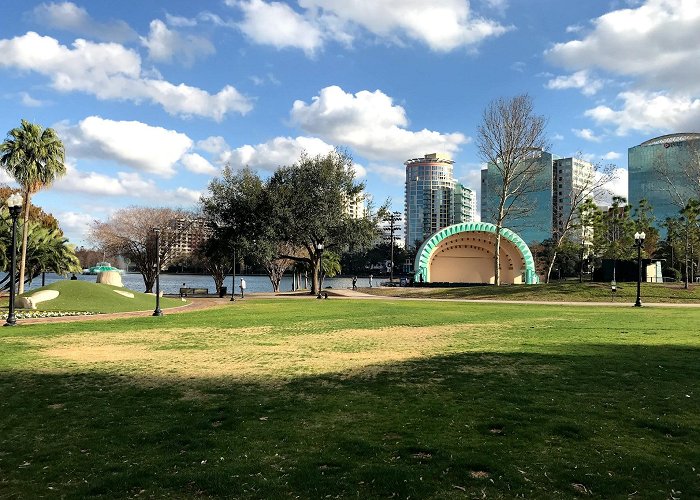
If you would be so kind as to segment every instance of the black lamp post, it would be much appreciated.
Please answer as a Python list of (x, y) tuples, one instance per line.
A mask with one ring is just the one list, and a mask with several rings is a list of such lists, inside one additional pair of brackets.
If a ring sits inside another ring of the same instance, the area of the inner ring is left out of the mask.
[(635, 241), (635, 245), (638, 250), (638, 269), (637, 292), (636, 301), (634, 305), (636, 307), (641, 307), (641, 290), (642, 270), (641, 251), (645, 238), (645, 232), (638, 232), (634, 234)]
[(8, 316), (4, 326), (16, 326), (16, 319), (14, 310), (15, 304), (15, 287), (16, 265), (16, 230), (17, 220), (21, 210), (23, 199), (20, 194), (16, 193), (10, 196), (7, 200), (10, 215), (12, 219), (11, 263), (9, 272), (10, 278), (10, 291)]
[(317, 298), (320, 299), (322, 298), (321, 292), (322, 278), (321, 280), (322, 268), (322, 258), (324, 247), (323, 243), (317, 243), (316, 246), (319, 256), (319, 268), (318, 279), (319, 277), (318, 286), (318, 291)]
[(236, 267), (236, 250), (234, 246), (233, 251), (233, 255), (232, 276), (232, 282), (231, 289), (232, 287), (230, 301), (235, 301), (235, 289)]
[(160, 228), (152, 228), (156, 236), (156, 307), (153, 313), (153, 316), (162, 316), (163, 313), (160, 307), (160, 288), (159, 284), (160, 264)]

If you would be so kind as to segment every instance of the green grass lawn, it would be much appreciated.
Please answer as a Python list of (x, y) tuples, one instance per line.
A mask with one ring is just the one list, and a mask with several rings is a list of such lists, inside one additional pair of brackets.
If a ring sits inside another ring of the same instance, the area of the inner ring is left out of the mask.
[(595, 308), (506, 304), (364, 300), (242, 300), (218, 309), (153, 318), (33, 325), (0, 330), (0, 498), (80, 497), (375, 498), (572, 498), (693, 498), (700, 490), (700, 308)]
[[(590, 302), (634, 302), (636, 298), (636, 283), (627, 282), (617, 283), (617, 290), (613, 297), (609, 283), (567, 281), (536, 285), (486, 286), (437, 288), (409, 287), (383, 287), (363, 288), (362, 291), (375, 295), (405, 297), (459, 299), (472, 299), (527, 300), (561, 302), (565, 301)], [(661, 303), (685, 303), (700, 304), (700, 285), (691, 285), (689, 289), (685, 290), (682, 283), (662, 284), (642, 283), (641, 290), (642, 302)]]
[[(30, 296), (40, 290), (46, 289), (59, 291), (59, 296), (54, 299), (39, 303), (36, 308), (40, 311), (84, 311), (98, 313), (106, 313), (136, 311), (155, 309), (155, 296), (106, 284), (100, 284), (76, 280), (60, 280), (39, 289), (27, 291), (23, 296)], [(160, 302), (161, 308), (165, 309), (184, 305), (186, 303), (178, 299), (162, 297)], [(132, 293), (134, 297), (126, 297), (115, 292), (117, 290)], [(4, 298), (3, 308), (7, 308), (7, 298)]]

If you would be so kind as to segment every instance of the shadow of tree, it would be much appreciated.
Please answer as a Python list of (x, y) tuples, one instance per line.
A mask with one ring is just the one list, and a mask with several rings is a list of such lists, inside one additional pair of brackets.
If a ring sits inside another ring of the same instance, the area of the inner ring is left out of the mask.
[(277, 498), (282, 497), (460, 497), (467, 495), (506, 497), (567, 497), (590, 494), (606, 498), (626, 495), (665, 496), (673, 490), (685, 492), (700, 491), (697, 465), (700, 421), (698, 349), (674, 346), (568, 345), (575, 354), (465, 353), (386, 365), (380, 370), (289, 379), (286, 383), (259, 384), (229, 379), (187, 380), (140, 380), (137, 373), (106, 375), (91, 370), (56, 375), (7, 370), (0, 373), (0, 489), (5, 497), (68, 496), (140, 496)]

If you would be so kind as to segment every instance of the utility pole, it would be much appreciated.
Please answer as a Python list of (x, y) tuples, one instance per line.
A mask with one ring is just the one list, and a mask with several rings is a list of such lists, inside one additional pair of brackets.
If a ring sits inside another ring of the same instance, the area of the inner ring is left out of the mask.
[(389, 238), (391, 251), (390, 256), (390, 282), (393, 282), (394, 264), (394, 242), (396, 238), (395, 234), (400, 228), (398, 224), (401, 222), (402, 213), (397, 211), (393, 212), (389, 212), (384, 218), (384, 222), (388, 223), (388, 227), (385, 227), (385, 230), (388, 230), (390, 234)]

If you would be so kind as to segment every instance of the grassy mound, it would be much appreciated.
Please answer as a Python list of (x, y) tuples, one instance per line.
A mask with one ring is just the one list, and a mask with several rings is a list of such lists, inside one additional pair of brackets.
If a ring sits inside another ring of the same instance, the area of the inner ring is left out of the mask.
[[(28, 291), (21, 296), (30, 296), (40, 290), (56, 290), (60, 292), (57, 298), (37, 304), (37, 309), (45, 311), (84, 311), (104, 313), (137, 311), (155, 309), (155, 296), (129, 290), (135, 296), (131, 298), (118, 294), (113, 290), (120, 290), (125, 291), (126, 289), (110, 285), (93, 283), (76, 280), (62, 280), (38, 289)], [(185, 303), (179, 299), (161, 298), (160, 304), (163, 309), (180, 306)]]

